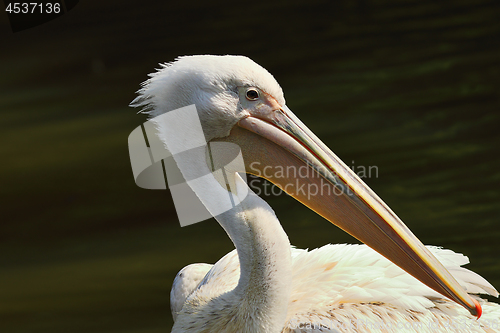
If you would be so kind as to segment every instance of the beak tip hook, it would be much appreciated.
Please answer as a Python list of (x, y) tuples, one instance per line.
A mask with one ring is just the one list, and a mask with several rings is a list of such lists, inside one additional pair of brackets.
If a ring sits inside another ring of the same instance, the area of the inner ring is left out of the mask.
[(472, 298), (472, 300), (475, 305), (475, 310), (476, 310), (474, 315), (478, 318), (475, 319), (479, 320), (480, 316), (481, 318), (482, 312), (482, 308), (478, 301), (477, 300)]

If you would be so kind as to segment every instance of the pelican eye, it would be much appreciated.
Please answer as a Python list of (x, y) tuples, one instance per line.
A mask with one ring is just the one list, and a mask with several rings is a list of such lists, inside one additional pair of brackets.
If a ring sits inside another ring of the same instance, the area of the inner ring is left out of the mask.
[(255, 89), (248, 89), (246, 93), (246, 98), (251, 101), (257, 100), (259, 97), (259, 92)]

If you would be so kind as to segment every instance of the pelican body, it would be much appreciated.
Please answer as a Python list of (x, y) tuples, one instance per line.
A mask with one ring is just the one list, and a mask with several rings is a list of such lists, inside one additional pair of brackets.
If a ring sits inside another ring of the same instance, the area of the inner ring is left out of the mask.
[[(152, 117), (190, 105), (196, 106), (208, 151), (218, 143), (236, 144), (244, 160), (244, 167), (215, 166), (210, 152), (191, 159), (179, 153), (174, 159), (185, 179), (193, 179), (196, 173), (210, 175), (190, 186), (209, 211), (214, 213), (218, 200), (225, 200), (229, 196), (235, 204), (233, 208), (214, 216), (235, 245), (235, 249), (213, 265), (193, 264), (185, 267), (176, 276), (171, 293), (171, 305), (174, 322), (172, 332), (244, 332), (248, 333), (313, 332), (496, 332), (500, 323), (500, 306), (480, 298), (477, 294), (499, 295), (485, 279), (461, 266), (469, 262), (466, 256), (435, 247), (425, 247), (388, 206), (294, 115), (286, 105), (282, 89), (271, 74), (248, 58), (240, 56), (205, 56), (180, 57), (152, 74), (131, 105), (141, 108)], [(357, 238), (367, 245), (329, 245), (310, 251), (291, 247), (287, 236), (274, 212), (266, 202), (251, 191), (242, 177), (243, 171), (265, 177), (324, 218)], [(183, 151), (191, 147), (190, 125), (182, 115), (170, 121), (183, 130), (173, 135), (172, 124), (158, 124), (158, 135), (169, 151)], [(307, 176), (266, 174), (264, 168), (278, 166), (306, 168), (311, 171)], [(314, 185), (324, 190), (312, 196), (299, 189), (305, 185)]]

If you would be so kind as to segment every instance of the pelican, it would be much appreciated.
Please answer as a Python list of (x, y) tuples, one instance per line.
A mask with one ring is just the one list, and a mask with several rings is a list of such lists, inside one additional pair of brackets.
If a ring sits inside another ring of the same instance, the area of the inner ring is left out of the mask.
[[(225, 179), (210, 177), (193, 190), (209, 209), (229, 196), (237, 203), (234, 208), (214, 216), (235, 245), (235, 249), (214, 264), (192, 264), (182, 269), (175, 278), (171, 292), (171, 307), (174, 320), (172, 332), (243, 332), (250, 333), (309, 332), (499, 332), (500, 305), (479, 298), (478, 294), (499, 296), (494, 287), (479, 275), (460, 266), (468, 263), (468, 258), (452, 251), (423, 245), (384, 202), (296, 117), (286, 105), (282, 89), (270, 73), (247, 57), (202, 55), (180, 57), (151, 74), (131, 104), (153, 117), (195, 104), (206, 143), (231, 143), (237, 145), (244, 160), (244, 168), (226, 168)], [(274, 212), (266, 202), (250, 190), (242, 178), (241, 172), (251, 173), (266, 178), (324, 218), (360, 240), (367, 245), (328, 245), (309, 251), (292, 247), (287, 236)], [(168, 149), (172, 150), (172, 140), (181, 148), (188, 147), (192, 135), (180, 116), (174, 120), (184, 129), (172, 137), (164, 125), (158, 124), (158, 135)], [(174, 160), (187, 180), (190, 172), (202, 170), (204, 175), (214, 171), (207, 156), (197, 159), (189, 159), (180, 154)], [(304, 176), (264, 172), (279, 166), (308, 168), (311, 172)], [(325, 190), (312, 195), (302, 190), (304, 185), (316, 185)], [(335, 193), (326, 189), (338, 189)]]

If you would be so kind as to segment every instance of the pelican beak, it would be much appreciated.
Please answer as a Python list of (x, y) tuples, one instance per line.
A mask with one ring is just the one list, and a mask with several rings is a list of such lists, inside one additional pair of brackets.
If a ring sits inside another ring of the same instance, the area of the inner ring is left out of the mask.
[[(431, 288), (468, 309), (472, 315), (480, 317), (481, 308), (478, 302), (469, 296), (448, 271), (433, 255), (384, 202), (286, 107), (280, 107), (273, 112), (244, 118), (233, 129), (230, 136), (222, 140), (236, 143), (241, 147), (247, 173), (253, 174), (267, 179), (304, 204), (328, 220), (378, 252)], [(291, 171), (290, 167), (305, 168), (310, 172), (288, 172), (276, 174), (271, 171), (278, 166), (286, 166), (286, 170)]]

